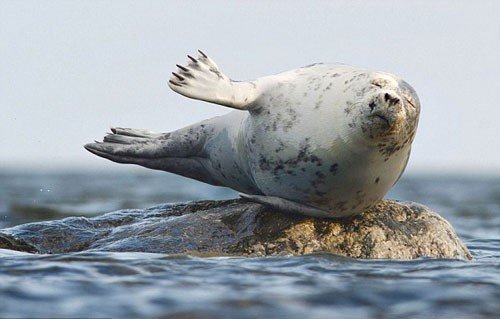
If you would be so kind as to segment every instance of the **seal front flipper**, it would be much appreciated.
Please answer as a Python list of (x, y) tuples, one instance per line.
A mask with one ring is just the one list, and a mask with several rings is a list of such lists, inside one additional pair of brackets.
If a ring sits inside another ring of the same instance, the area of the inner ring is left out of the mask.
[(224, 74), (220, 70), (213, 60), (204, 53), (200, 49), (198, 59), (188, 55), (189, 62), (186, 66), (178, 65), (176, 72), (173, 72), (168, 84), (171, 89), (180, 94), (190, 98), (201, 100), (241, 110), (250, 110), (258, 95), (255, 82), (240, 82), (231, 80)]
[[(205, 136), (201, 134), (196, 134), (195, 129), (190, 127), (169, 133), (155, 133), (145, 130), (139, 130), (127, 128), (111, 128), (112, 133), (108, 133), (101, 142), (90, 143), (85, 145), (85, 149), (94, 154), (118, 163), (135, 164), (153, 169), (166, 171), (191, 178), (214, 185), (221, 185), (219, 181), (214, 179), (206, 167), (209, 160), (205, 156), (203, 150), (203, 146), (205, 142)], [(194, 134), (189, 134), (189, 130), (193, 130)]]
[(306, 205), (302, 204), (279, 197), (273, 196), (252, 195), (240, 193), (240, 197), (267, 206), (283, 211), (316, 217), (331, 217), (331, 213)]

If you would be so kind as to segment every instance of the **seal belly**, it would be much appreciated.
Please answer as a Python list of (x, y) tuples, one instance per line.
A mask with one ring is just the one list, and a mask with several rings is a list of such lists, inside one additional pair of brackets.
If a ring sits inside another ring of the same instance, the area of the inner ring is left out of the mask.
[(386, 161), (381, 160), (375, 148), (372, 153), (354, 154), (348, 154), (344, 152), (328, 153), (324, 150), (313, 149), (304, 143), (293, 151), (295, 156), (259, 156), (259, 161), (255, 163), (252, 170), (255, 183), (261, 192), (266, 195), (280, 197), (331, 212), (332, 216), (337, 217), (359, 213), (368, 208), (381, 199), (397, 180), (404, 169), (407, 160), (402, 151)]

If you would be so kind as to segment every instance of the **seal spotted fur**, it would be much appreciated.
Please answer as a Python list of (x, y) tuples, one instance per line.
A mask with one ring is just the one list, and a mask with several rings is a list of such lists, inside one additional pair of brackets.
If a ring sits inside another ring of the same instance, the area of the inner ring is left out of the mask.
[(119, 163), (132, 163), (189, 177), (210, 184), (229, 187), (241, 192), (243, 197), (283, 210), (321, 217), (340, 217), (362, 212), (378, 202), (399, 178), (406, 167), (418, 123), (420, 105), (416, 93), (406, 82), (389, 73), (365, 70), (341, 64), (316, 64), (247, 82), (240, 82), (229, 79), (205, 53), (199, 51), (199, 58), (188, 56), (189, 62), (186, 66), (178, 65), (169, 82), (169, 87), (176, 92), (188, 97), (230, 107), (238, 110), (223, 116), (209, 119), (170, 133), (154, 133), (149, 131), (124, 128), (113, 128), (103, 141), (85, 145), (86, 149), (97, 155)]

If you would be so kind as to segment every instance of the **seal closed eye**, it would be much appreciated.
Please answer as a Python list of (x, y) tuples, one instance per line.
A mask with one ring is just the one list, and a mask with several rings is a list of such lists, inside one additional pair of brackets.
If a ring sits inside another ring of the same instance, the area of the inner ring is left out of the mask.
[(420, 107), (416, 93), (406, 82), (389, 73), (365, 70), (341, 64), (317, 64), (249, 81), (233, 81), (223, 73), (211, 58), (200, 50), (197, 58), (188, 55), (188, 65), (178, 65), (169, 81), (169, 88), (187, 97), (222, 105), (238, 110), (223, 116), (209, 119), (169, 133), (156, 133), (146, 130), (115, 128), (102, 141), (85, 145), (86, 149), (97, 155), (119, 163), (131, 163), (154, 169), (167, 171), (214, 185), (229, 187), (243, 193), (242, 197), (283, 210), (319, 217), (340, 217), (362, 212), (380, 200), (397, 180), (406, 167), (418, 123)]

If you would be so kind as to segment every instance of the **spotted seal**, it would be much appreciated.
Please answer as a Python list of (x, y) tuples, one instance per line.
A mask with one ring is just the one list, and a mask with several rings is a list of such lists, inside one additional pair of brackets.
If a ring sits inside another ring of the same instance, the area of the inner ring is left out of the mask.
[(155, 133), (150, 131), (115, 127), (102, 141), (84, 145), (87, 150), (97, 155), (119, 163), (133, 163), (153, 169), (168, 171), (214, 185), (225, 186), (242, 192), (241, 196), (282, 210), (320, 217), (340, 217), (362, 212), (380, 200), (399, 178), (407, 165), (419, 118), (420, 104), (417, 95), (410, 85), (394, 75), (383, 72), (366, 70), (340, 64), (315, 64), (278, 74), (243, 82), (230, 80), (204, 52), (200, 51), (197, 58), (188, 55), (188, 65), (179, 65), (168, 82), (171, 89), (187, 97), (238, 109), (224, 116), (209, 119), (169, 133)]

